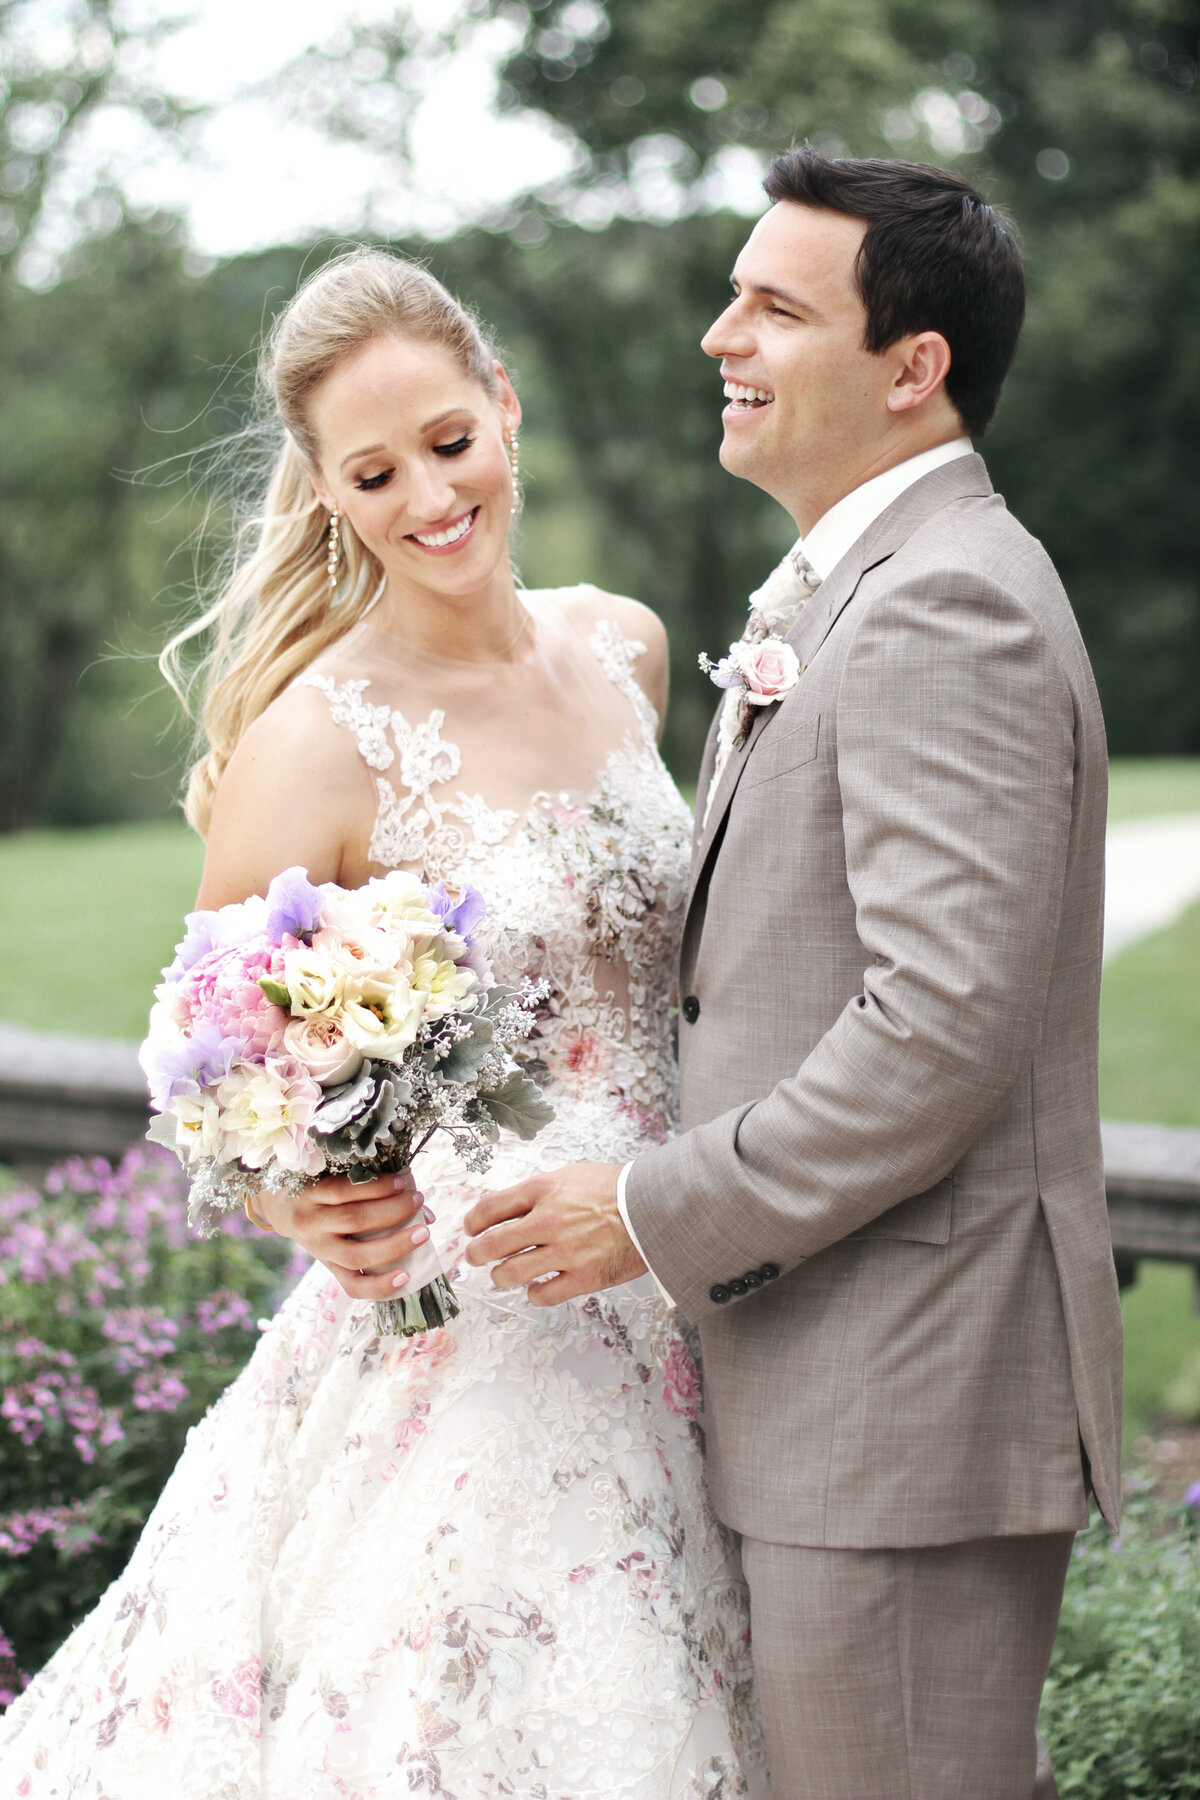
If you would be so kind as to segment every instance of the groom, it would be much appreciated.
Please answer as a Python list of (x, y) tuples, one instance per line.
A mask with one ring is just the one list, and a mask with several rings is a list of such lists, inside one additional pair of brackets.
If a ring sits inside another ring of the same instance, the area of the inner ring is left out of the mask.
[(680, 1053), (683, 1134), (627, 1166), (579, 1165), (492, 1196), (473, 1210), (469, 1256), (509, 1286), (560, 1270), (530, 1295), (545, 1305), (651, 1272), (702, 1334), (712, 1501), (741, 1537), (775, 1800), (1029, 1800), (1035, 1789), (1035, 1722), (1072, 1542), (1093, 1491), (1110, 1522), (1118, 1510), (1121, 1334), (1101, 1169), (1096, 1062), (1107, 762), (1098, 698), (1071, 608), (1045, 552), (1006, 511), (969, 439), (987, 428), (1015, 348), (1025, 303), (1021, 257), (1006, 223), (957, 175), (892, 161), (829, 161), (804, 148), (776, 159), (765, 183), (772, 202), (736, 261), (732, 299), (703, 342), (727, 382), (722, 464), (771, 493), (795, 519), (802, 543), (762, 593), (709, 738), (682, 951)]

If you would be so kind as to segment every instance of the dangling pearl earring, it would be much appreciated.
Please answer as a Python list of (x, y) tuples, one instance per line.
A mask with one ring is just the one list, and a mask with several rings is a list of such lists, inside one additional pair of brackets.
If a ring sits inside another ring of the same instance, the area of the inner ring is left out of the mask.
[(514, 485), (519, 481), (519, 456), (517, 435), (513, 433), (509, 438), (507, 442), (511, 472)]
[(336, 508), (330, 512), (327, 565), (328, 583), (331, 593), (336, 592), (338, 585), (338, 569), (340, 558), (340, 514)]

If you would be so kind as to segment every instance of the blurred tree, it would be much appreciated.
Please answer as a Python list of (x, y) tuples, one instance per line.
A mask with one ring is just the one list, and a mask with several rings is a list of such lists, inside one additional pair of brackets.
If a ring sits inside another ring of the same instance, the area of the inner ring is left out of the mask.
[(125, 212), (119, 180), (120, 152), (89, 133), (101, 112), (124, 114), (144, 144), (163, 132), (177, 138), (185, 124), (202, 110), (181, 105), (153, 85), (147, 53), (151, 46), (176, 30), (183, 20), (132, 14), (106, 0), (0, 0), (0, 276), (15, 263), (36, 286), (49, 283), (64, 252), (83, 238), (112, 231)]
[[(1200, 465), (1200, 109), (1196, 88), (1200, 6), (1192, 0), (830, 0), (531, 0), (523, 43), (506, 68), (508, 105), (534, 107), (574, 131), (589, 155), (578, 175), (535, 201), (541, 211), (569, 215), (607, 187), (614, 205), (627, 204), (651, 156), (700, 202), (732, 144), (765, 152), (807, 136), (831, 154), (898, 154), (962, 166), (1015, 212), (1026, 243), (1031, 289), (1030, 320), (1003, 408), (985, 447), (996, 479), (1017, 513), (1048, 543), (1072, 593), (1098, 674), (1114, 751), (1200, 751), (1200, 583), (1193, 517)], [(660, 317), (674, 310), (663, 292)]]

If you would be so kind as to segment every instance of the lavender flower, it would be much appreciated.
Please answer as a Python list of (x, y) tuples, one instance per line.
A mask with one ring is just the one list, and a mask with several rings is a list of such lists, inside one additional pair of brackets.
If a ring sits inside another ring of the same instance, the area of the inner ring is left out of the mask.
[(1185, 1494), (1183, 1500), (1184, 1507), (1200, 1509), (1200, 1479), (1190, 1485)]
[(234, 1063), (247, 1053), (250, 1041), (239, 1035), (223, 1036), (216, 1022), (203, 1022), (187, 1038), (177, 1035), (148, 1037), (139, 1051), (139, 1060), (146, 1075), (153, 1106), (163, 1112), (180, 1093), (198, 1095), (200, 1088), (215, 1083), (228, 1075)]
[(298, 865), (285, 870), (270, 883), (266, 898), (267, 912), (266, 931), (271, 943), (281, 944), (285, 934), (297, 939), (310, 937), (319, 926), (324, 902), (321, 892), (308, 880), (306, 870)]

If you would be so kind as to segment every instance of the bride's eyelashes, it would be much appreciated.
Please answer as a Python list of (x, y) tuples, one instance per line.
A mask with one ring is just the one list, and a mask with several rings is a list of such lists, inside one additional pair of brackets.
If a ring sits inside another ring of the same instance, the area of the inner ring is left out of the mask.
[[(464, 434), (450, 443), (432, 446), (434, 454), (443, 457), (451, 457), (460, 455), (472, 446), (475, 440), (471, 434)], [(395, 473), (394, 469), (390, 468), (375, 475), (359, 478), (354, 485), (361, 491), (374, 491), (386, 485)]]

